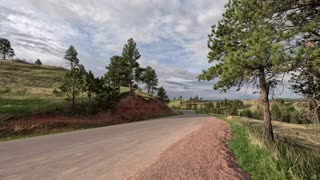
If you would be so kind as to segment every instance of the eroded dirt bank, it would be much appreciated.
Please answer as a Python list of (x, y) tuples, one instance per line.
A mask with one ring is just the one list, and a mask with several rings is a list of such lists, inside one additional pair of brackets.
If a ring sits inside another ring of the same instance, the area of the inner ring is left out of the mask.
[(229, 124), (215, 118), (209, 118), (208, 122), (198, 130), (178, 141), (161, 154), (160, 158), (153, 164), (149, 167), (138, 172), (134, 176), (127, 178), (130, 180), (145, 180), (149, 179), (166, 180), (175, 180), (186, 179), (190, 180), (213, 179), (224, 179), (250, 179), (250, 176), (240, 169), (236, 163), (235, 158), (227, 144), (227, 140), (232, 137), (232, 136)]
[(111, 111), (101, 112), (97, 114), (79, 117), (69, 117), (63, 116), (56, 114), (45, 114), (33, 115), (12, 120), (8, 122), (0, 122), (0, 139), (12, 136), (21, 136), (33, 134), (41, 134), (42, 132), (49, 133), (53, 131), (65, 131), (74, 130), (93, 127), (98, 127), (132, 122), (147, 119), (158, 117), (173, 115), (175, 114), (167, 105), (156, 99), (146, 99), (140, 96), (128, 96), (120, 101), (115, 108)]

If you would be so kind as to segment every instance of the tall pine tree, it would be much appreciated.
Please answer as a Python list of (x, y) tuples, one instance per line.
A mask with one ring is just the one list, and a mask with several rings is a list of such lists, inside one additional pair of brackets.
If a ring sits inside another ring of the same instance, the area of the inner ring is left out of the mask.
[(64, 59), (65, 59), (70, 66), (71, 70), (72, 69), (79, 64), (78, 54), (75, 48), (71, 45), (66, 52), (65, 55)]
[(260, 90), (260, 100), (263, 106), (265, 136), (268, 141), (273, 142), (274, 140), (273, 128), (272, 128), (269, 96), (272, 92), (279, 82), (279, 76), (283, 74), (286, 70), (286, 60), (283, 40), (287, 38), (286, 32), (276, 29), (279, 25), (274, 23), (274, 11), (272, 1), (256, 0), (231, 0), (226, 6), (226, 11), (223, 16), (223, 20), (219, 21), (218, 26), (212, 26), (212, 32), (209, 36), (208, 45), (211, 51), (208, 54), (209, 62), (215, 64), (207, 70), (203, 71), (203, 74), (199, 76), (199, 80), (210, 80), (218, 78), (218, 82), (214, 85), (214, 89), (225, 91), (237, 85), (239, 91), (245, 85), (251, 84)]
[(157, 75), (155, 71), (152, 67), (148, 66), (145, 70), (142, 76), (143, 82), (146, 84), (147, 88), (147, 93), (152, 94), (154, 93), (154, 91), (156, 88), (158, 84), (158, 80)]
[(157, 98), (158, 96), (159, 100), (165, 103), (168, 103), (170, 101), (166, 91), (163, 87), (160, 87), (158, 91)]
[(71, 70), (66, 73), (64, 77), (64, 81), (62, 85), (59, 88), (60, 91), (55, 90), (54, 92), (58, 94), (66, 94), (67, 96), (67, 100), (72, 109), (74, 113), (76, 109), (76, 97), (80, 95), (82, 92), (86, 91), (85, 85), (85, 81), (86, 71), (83, 65), (79, 64), (79, 60), (77, 56), (77, 52), (72, 45), (70, 48), (66, 51), (65, 58), (70, 66), (71, 66)]
[(131, 38), (128, 41), (124, 46), (122, 54), (122, 58), (127, 62), (128, 67), (124, 67), (124, 68), (128, 68), (129, 73), (128, 76), (128, 86), (131, 92), (133, 91), (133, 87), (135, 78), (135, 69), (138, 68), (139, 68), (139, 63), (137, 62), (138, 60), (141, 56), (138, 49), (137, 49), (135, 41)]
[(11, 44), (9, 40), (2, 38), (0, 38), (0, 53), (1, 53), (4, 60), (6, 60), (6, 57), (11, 57), (15, 56), (15, 54), (13, 48), (12, 49)]
[(123, 58), (120, 56), (113, 56), (110, 60), (110, 64), (105, 68), (108, 70), (105, 75), (105, 78), (108, 79), (110, 86), (111, 86), (120, 93), (120, 87), (123, 86), (127, 85), (128, 79), (129, 79), (130, 69), (128, 69), (129, 66), (127, 61)]
[(295, 33), (292, 35), (295, 43), (290, 47), (292, 54), (293, 66), (293, 70), (291, 82), (294, 83), (292, 87), (296, 93), (302, 94), (308, 102), (308, 106), (311, 113), (307, 113), (309, 119), (314, 120), (320, 123), (320, 48), (320, 1), (316, 0), (301, 1), (293, 0), (284, 0), (278, 7), (279, 16), (283, 18), (283, 21), (286, 21), (286, 29)]

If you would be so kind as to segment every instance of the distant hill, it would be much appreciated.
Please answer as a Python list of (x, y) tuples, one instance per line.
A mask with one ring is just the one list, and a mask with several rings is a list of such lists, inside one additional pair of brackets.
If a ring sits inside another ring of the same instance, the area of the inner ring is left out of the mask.
[(63, 79), (63, 74), (69, 70), (67, 70), (61, 67), (48, 66), (42, 65), (28, 64), (19, 62), (15, 62), (6, 60), (0, 60), (0, 95), (8, 94), (15, 95), (51, 95), (53, 90), (58, 87), (61, 83)]

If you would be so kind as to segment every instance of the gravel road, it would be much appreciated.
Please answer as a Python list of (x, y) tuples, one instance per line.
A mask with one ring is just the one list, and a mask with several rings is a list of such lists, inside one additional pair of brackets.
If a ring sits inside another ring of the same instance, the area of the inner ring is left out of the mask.
[(228, 179), (250, 179), (250, 177), (237, 166), (235, 159), (227, 144), (227, 140), (232, 136), (228, 123), (205, 115), (197, 115), (187, 111), (185, 115), (163, 118), (140, 122), (72, 132), (4, 142), (0, 142), (0, 180), (15, 179), (28, 179), (32, 180), (41, 179), (77, 179), (93, 179), (116, 180), (120, 179), (141, 180), (175, 180)]
[(162, 152), (164, 152), (168, 147), (187, 135), (199, 129), (202, 125), (206, 123), (206, 116), (197, 115), (190, 113), (183, 115), (152, 120), (106, 127), (38, 137), (10, 141), (0, 142), (0, 180), (15, 179), (28, 179), (32, 180), (39, 179), (98, 179), (111, 180), (124, 179), (130, 176), (135, 172), (149, 166), (157, 160)]

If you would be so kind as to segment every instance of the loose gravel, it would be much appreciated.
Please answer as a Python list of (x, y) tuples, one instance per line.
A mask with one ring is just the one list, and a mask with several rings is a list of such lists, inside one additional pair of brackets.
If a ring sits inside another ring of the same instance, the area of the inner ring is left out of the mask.
[(176, 143), (172, 145), (160, 155), (159, 159), (150, 166), (138, 172), (134, 175), (128, 178), (130, 180), (200, 180), (204, 179), (207, 180), (211, 179), (218, 180), (232, 180), (236, 179), (245, 180), (250, 179), (250, 176), (242, 170), (239, 167), (236, 163), (235, 157), (229, 148), (227, 142), (228, 139), (232, 138), (232, 135), (230, 127), (228, 123), (214, 118), (208, 118), (208, 122), (198, 130), (181, 139)]

